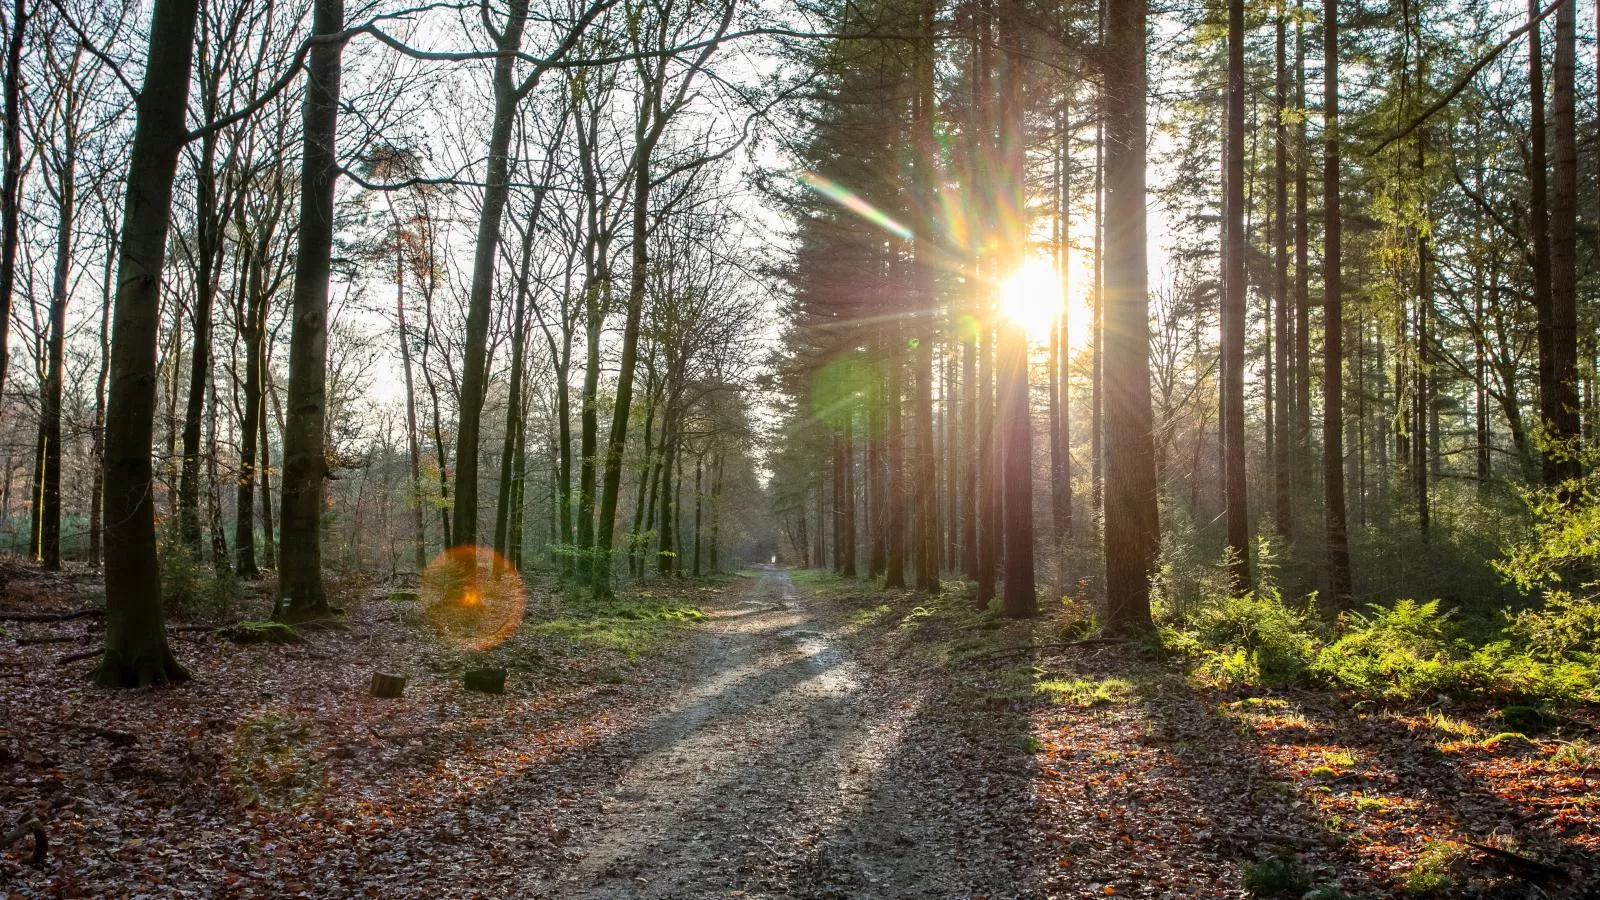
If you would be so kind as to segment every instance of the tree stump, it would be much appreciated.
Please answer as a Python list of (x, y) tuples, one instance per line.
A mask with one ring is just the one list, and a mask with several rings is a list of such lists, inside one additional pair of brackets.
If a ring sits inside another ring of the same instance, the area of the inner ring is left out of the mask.
[(372, 677), (370, 688), (371, 696), (382, 698), (397, 698), (402, 696), (407, 680), (405, 676), (380, 672), (375, 672)]
[(499, 668), (481, 668), (467, 671), (464, 676), (464, 685), (467, 690), (493, 694), (503, 694), (505, 689), (506, 670)]

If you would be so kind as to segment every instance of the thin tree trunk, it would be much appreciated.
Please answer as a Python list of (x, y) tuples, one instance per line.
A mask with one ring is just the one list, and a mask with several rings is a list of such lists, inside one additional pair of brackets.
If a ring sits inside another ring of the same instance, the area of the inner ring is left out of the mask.
[[(9, 334), (20, 234), (20, 209), (22, 194), (23, 169), (21, 97), (22, 61), (29, 15), (26, 0), (14, 0), (3, 88), (4, 122), (4, 170), (0, 180), (0, 396), (2, 396), (9, 365)], [(187, 95), (187, 79), (182, 88)]]
[(1275, 58), (1276, 63), (1274, 132), (1275, 136), (1274, 254), (1275, 276), (1272, 304), (1274, 308), (1275, 353), (1273, 362), (1278, 374), (1278, 390), (1276, 395), (1274, 449), (1273, 461), (1276, 529), (1282, 538), (1291, 538), (1293, 530), (1293, 482), (1290, 459), (1291, 440), (1290, 415), (1292, 391), (1289, 306), (1291, 302), (1289, 284), (1288, 141), (1287, 111), (1289, 78), (1287, 58), (1287, 17), (1284, 0), (1277, 0)]
[[(115, 263), (118, 251), (111, 213), (106, 216), (107, 232), (110, 243), (105, 253), (102, 277), (102, 302), (99, 338), (100, 360), (96, 379), (94, 424), (92, 437), (93, 467), (91, 487), (91, 505), (89, 523), (89, 553), (91, 566), (98, 566), (102, 564), (106, 413), (107, 393), (111, 355), (111, 338)], [(6, 520), (0, 515), (0, 523)]]
[(59, 173), (57, 242), (50, 309), (47, 371), (41, 407), (41, 439), (44, 446), (40, 561), (46, 570), (59, 570), (61, 563), (61, 520), (62, 412), (66, 318), (68, 303), (76, 192), (77, 133), (74, 94), (69, 90), (64, 102), (70, 105), (64, 117), (66, 124), (61, 153), (62, 167)]
[(505, 428), (502, 444), (500, 474), (495, 525), (494, 550), (503, 559), (509, 559), (512, 507), (514, 500), (513, 471), (516, 449), (521, 440), (520, 430), (523, 417), (522, 383), (524, 378), (524, 359), (527, 336), (527, 305), (532, 266), (533, 239), (537, 220), (536, 216), (524, 231), (522, 251), (517, 280), (512, 332), (512, 357)]
[(268, 304), (262, 274), (265, 249), (264, 242), (246, 246), (240, 262), (247, 269), (246, 306), (240, 329), (246, 356), (240, 449), (240, 467), (236, 490), (236, 571), (239, 577), (251, 580), (261, 577), (255, 556), (254, 497), (256, 479), (257, 435), (263, 426), (264, 397), (262, 378), (265, 354), (266, 308)]
[(1306, 95), (1304, 8), (1303, 0), (1296, 0), (1295, 57), (1296, 107), (1299, 112), (1295, 138), (1295, 236), (1294, 357), (1293, 368), (1295, 373), (1293, 423), (1294, 458), (1292, 462), (1296, 485), (1304, 496), (1310, 496), (1314, 478), (1311, 438), (1310, 305), (1309, 169), (1311, 152), (1307, 124), (1309, 118)]
[[(703, 501), (703, 484), (704, 458), (702, 454), (696, 456), (695, 469), (692, 574), (695, 578), (701, 577)], [(854, 571), (845, 573), (853, 577)], [(853, 570), (853, 558), (849, 563)]]

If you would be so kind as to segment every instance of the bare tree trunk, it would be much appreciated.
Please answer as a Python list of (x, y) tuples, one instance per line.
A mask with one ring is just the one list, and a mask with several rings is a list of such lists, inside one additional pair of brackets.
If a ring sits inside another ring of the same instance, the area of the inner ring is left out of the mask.
[(1352, 587), (1347, 535), (1343, 445), (1343, 386), (1341, 232), (1340, 148), (1339, 117), (1338, 0), (1324, 0), (1324, 209), (1325, 213), (1323, 427), (1324, 513), (1326, 522), (1329, 596), (1335, 606), (1344, 607), (1350, 602)]
[[(939, 519), (938, 472), (935, 456), (933, 416), (933, 343), (936, 336), (935, 256), (926, 240), (916, 240), (913, 245), (916, 273), (914, 374), (915, 482), (913, 486), (916, 525), (914, 532), (918, 548), (915, 583), (916, 589), (935, 594), (939, 589), (940, 528)], [(924, 0), (918, 9), (923, 37), (918, 39), (913, 110), (913, 141), (920, 150), (915, 155), (913, 182), (922, 190), (931, 190), (934, 178), (930, 165), (937, 155), (934, 134), (935, 101), (934, 42), (935, 2)], [(934, 233), (937, 222), (930, 212), (925, 233)], [(932, 210), (937, 204), (928, 202), (926, 208)]]
[[(107, 393), (111, 355), (111, 330), (114, 290), (114, 275), (118, 247), (112, 212), (105, 215), (108, 244), (104, 258), (102, 278), (102, 302), (99, 339), (100, 360), (96, 379), (95, 406), (93, 433), (93, 470), (91, 488), (91, 506), (89, 522), (89, 553), (91, 566), (100, 566), (102, 557), (106, 411)], [(4, 522), (4, 516), (0, 514), (0, 522)]]
[[(201, 151), (196, 173), (196, 205), (194, 247), (196, 299), (191, 319), (193, 335), (189, 379), (181, 441), (181, 459), (178, 498), (180, 538), (198, 558), (201, 552), (202, 537), (199, 512), (201, 433), (205, 413), (204, 404), (212, 369), (212, 323), (216, 291), (216, 275), (222, 243), (216, 215), (217, 195), (215, 179), (217, 134), (209, 131), (201, 140)], [(202, 103), (203, 113), (210, 119), (216, 107), (214, 81), (206, 87)]]
[[(29, 14), (25, 0), (15, 0), (13, 5), (3, 89), (4, 123), (4, 170), (0, 180), (0, 396), (2, 396), (9, 365), (9, 333), (20, 231), (20, 211), (23, 175), (22, 126), (21, 103), (22, 60)], [(187, 94), (187, 80), (183, 88)]]
[(1311, 442), (1309, 286), (1310, 282), (1309, 193), (1309, 173), (1310, 145), (1308, 136), (1306, 87), (1303, 0), (1296, 0), (1295, 54), (1296, 108), (1300, 111), (1295, 134), (1295, 254), (1294, 391), (1293, 430), (1295, 483), (1304, 496), (1311, 497), (1314, 481), (1314, 470)]
[(887, 418), (887, 472), (885, 527), (886, 557), (885, 588), (904, 588), (907, 544), (906, 525), (906, 492), (904, 486), (904, 433), (902, 409), (904, 364), (899, 321), (890, 322), (886, 349), (887, 389), (884, 411)]
[(533, 260), (532, 256), (536, 217), (523, 232), (523, 245), (517, 280), (512, 332), (512, 358), (505, 428), (502, 444), (500, 475), (494, 541), (494, 549), (504, 559), (512, 555), (509, 543), (514, 495), (513, 475), (516, 450), (522, 439), (520, 431), (523, 420), (522, 384), (524, 377), (524, 359), (527, 336), (527, 305)]
[(170, 223), (172, 193), (181, 146), (186, 139), (185, 120), (198, 3), (194, 0), (155, 0), (151, 16), (149, 52), (143, 87), (137, 101), (121, 240), (107, 416), (105, 513), (107, 524), (105, 653), (90, 678), (106, 686), (142, 686), (186, 679), (189, 675), (168, 650), (164, 626), (154, 517), (151, 445), (154, 421), (161, 278)]
[(1551, 371), (1543, 409), (1553, 452), (1547, 453), (1546, 480), (1555, 483), (1580, 474), (1582, 468), (1577, 443), (1581, 437), (1577, 366), (1578, 351), (1577, 286), (1578, 157), (1575, 112), (1576, 0), (1568, 0), (1555, 11), (1556, 36), (1552, 91), (1554, 187), (1550, 205), (1550, 287), (1549, 344)]
[[(277, 617), (293, 619), (325, 616), (329, 610), (321, 573), (321, 519), (327, 463), (325, 452), (327, 313), (334, 221), (334, 189), (339, 171), (335, 150), (343, 43), (329, 40), (315, 44), (311, 50), (303, 118), (303, 161), (298, 246), (292, 304), (293, 311), (285, 424), (281, 511), (281, 546)], [(313, 30), (316, 35), (334, 35), (343, 29), (343, 0), (315, 0)]]
[[(696, 455), (695, 468), (694, 509), (692, 575), (697, 578), (701, 576), (703, 500), (703, 483), (704, 461), (703, 454)], [(846, 572), (853, 577), (854, 571)], [(850, 563), (853, 570), (853, 558)]]
[(1223, 449), (1223, 487), (1230, 580), (1233, 591), (1241, 595), (1251, 589), (1248, 506), (1244, 412), (1244, 350), (1247, 312), (1246, 308), (1245, 145), (1244, 0), (1228, 0), (1228, 63), (1224, 206), (1225, 248), (1222, 277), (1223, 287), (1221, 318), (1221, 430)]
[(1272, 362), (1278, 373), (1278, 388), (1275, 400), (1275, 428), (1273, 461), (1276, 529), (1282, 538), (1291, 538), (1293, 530), (1293, 480), (1290, 461), (1291, 439), (1290, 413), (1293, 382), (1291, 365), (1289, 306), (1291, 302), (1289, 283), (1288, 145), (1289, 139), (1287, 116), (1289, 73), (1287, 58), (1287, 17), (1284, 0), (1277, 0), (1275, 58), (1276, 65), (1274, 130), (1275, 136), (1274, 254), (1275, 278), (1272, 299), (1274, 310), (1275, 355)]
[(1105, 165), (1107, 218), (1118, 226), (1109, 232), (1106, 250), (1104, 342), (1107, 395), (1105, 405), (1105, 543), (1107, 603), (1106, 627), (1115, 633), (1148, 629), (1151, 625), (1149, 588), (1160, 540), (1149, 371), (1148, 284), (1146, 266), (1146, 1), (1109, 3), (1106, 38), (1105, 108), (1106, 156)]
[(525, 91), (514, 82), (515, 66), (528, 16), (529, 0), (510, 0), (504, 26), (495, 34), (498, 53), (492, 75), (494, 106), (487, 154), (488, 162), (476, 239), (465, 336), (456, 455), (456, 496), (451, 537), (454, 546), (477, 545), (479, 445), (482, 409), (486, 392), (489, 319), (502, 219), (509, 192), (510, 147), (517, 108)]
[[(46, 570), (59, 570), (61, 563), (61, 472), (62, 412), (66, 316), (68, 302), (73, 233), (72, 223), (76, 208), (76, 170), (77, 138), (76, 113), (69, 109), (66, 114), (57, 191), (58, 213), (56, 257), (52, 281), (48, 345), (48, 363), (41, 407), (41, 433), (43, 470), (40, 561)], [(69, 90), (64, 102), (73, 105), (75, 95)]]

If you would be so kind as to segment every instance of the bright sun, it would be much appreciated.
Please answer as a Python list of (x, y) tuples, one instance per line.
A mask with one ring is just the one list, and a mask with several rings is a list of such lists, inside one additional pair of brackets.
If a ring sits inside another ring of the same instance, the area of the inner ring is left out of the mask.
[(1046, 261), (1035, 258), (1026, 261), (1020, 269), (1002, 283), (1000, 293), (1001, 308), (1006, 316), (1023, 326), (1030, 337), (1041, 340), (1048, 337), (1060, 311), (1062, 303), (1061, 283), (1055, 271)]

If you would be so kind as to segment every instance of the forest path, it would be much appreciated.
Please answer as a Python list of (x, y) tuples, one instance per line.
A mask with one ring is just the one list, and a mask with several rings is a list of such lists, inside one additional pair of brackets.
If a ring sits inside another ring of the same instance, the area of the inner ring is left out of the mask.
[(734, 896), (948, 896), (959, 893), (949, 821), (930, 809), (926, 780), (912, 776), (894, 760), (919, 704), (884, 692), (886, 686), (863, 668), (782, 569), (764, 567), (752, 587), (730, 605), (714, 610), (690, 651), (694, 668), (667, 708), (636, 737), (631, 755), (594, 816), (594, 831), (573, 836), (578, 862), (553, 893), (588, 898)]

